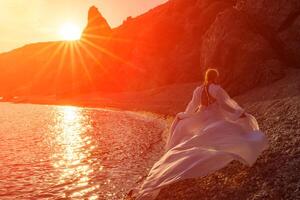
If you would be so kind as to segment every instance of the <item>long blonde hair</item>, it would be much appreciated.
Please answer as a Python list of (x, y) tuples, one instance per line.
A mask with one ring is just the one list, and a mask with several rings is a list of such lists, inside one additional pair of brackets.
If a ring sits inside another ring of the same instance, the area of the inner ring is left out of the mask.
[(219, 77), (219, 71), (217, 69), (213, 68), (210, 68), (206, 70), (204, 80), (204, 84), (208, 84), (209, 82), (213, 82), (215, 83), (217, 78)]

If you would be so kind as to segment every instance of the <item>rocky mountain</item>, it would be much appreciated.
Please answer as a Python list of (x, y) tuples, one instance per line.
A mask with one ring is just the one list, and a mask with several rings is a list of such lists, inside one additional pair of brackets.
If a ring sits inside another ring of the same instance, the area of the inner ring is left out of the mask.
[(87, 25), (83, 31), (82, 37), (81, 39), (85, 40), (89, 40), (95, 43), (97, 42), (97, 38), (98, 40), (103, 39), (108, 37), (111, 35), (112, 31), (111, 27), (109, 25), (106, 20), (101, 14), (95, 6), (93, 6), (89, 9), (88, 16), (88, 21)]
[(88, 23), (83, 32), (81, 40), (76, 42), (52, 42), (33, 44), (0, 55), (0, 95), (37, 95), (54, 94), (64, 96), (70, 96), (93, 91), (121, 91), (142, 90), (170, 84), (201, 81), (204, 70), (210, 67), (217, 67), (221, 72), (222, 76), (221, 83), (228, 89), (231, 94), (239, 94), (260, 85), (265, 85), (284, 77), (284, 68), (289, 67), (300, 67), (299, 51), (300, 47), (300, 10), (299, 1), (295, 0), (171, 0), (136, 18), (128, 17), (121, 26), (111, 29), (96, 7), (91, 7), (88, 14)]
[(300, 67), (299, 56), (299, 44), (300, 29), (296, 28), (300, 21), (299, 14), (300, 9), (299, 5), (299, 1), (265, 0), (251, 1), (253, 0), (238, 0), (233, 8), (228, 9), (219, 14), (215, 21), (205, 34), (201, 50), (201, 65), (205, 68), (211, 66), (218, 66), (223, 75), (223, 83), (232, 90), (238, 93), (258, 85), (269, 83), (284, 76), (283, 69), (287, 67)]

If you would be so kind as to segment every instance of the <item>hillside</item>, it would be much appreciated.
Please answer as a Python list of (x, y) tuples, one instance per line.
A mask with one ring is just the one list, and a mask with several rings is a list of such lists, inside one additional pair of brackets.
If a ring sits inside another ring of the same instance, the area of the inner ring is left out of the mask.
[(284, 69), (288, 67), (299, 68), (300, 64), (298, 54), (300, 46), (299, 35), (299, 15), (300, 3), (296, 0), (261, 0), (257, 1), (247, 0), (171, 0), (136, 18), (128, 17), (121, 26), (111, 29), (105, 19), (95, 7), (91, 7), (88, 14), (88, 22), (80, 41), (72, 42), (61, 41), (30, 44), (23, 47), (0, 55), (0, 96), (9, 97), (13, 96), (48, 95), (55, 95), (57, 99), (74, 97), (91, 92), (104, 93), (133, 91), (137, 91), (169, 85), (201, 81), (203, 71), (209, 67), (217, 67), (223, 75), (221, 82), (232, 95), (240, 94), (255, 87), (269, 84), (284, 77)]

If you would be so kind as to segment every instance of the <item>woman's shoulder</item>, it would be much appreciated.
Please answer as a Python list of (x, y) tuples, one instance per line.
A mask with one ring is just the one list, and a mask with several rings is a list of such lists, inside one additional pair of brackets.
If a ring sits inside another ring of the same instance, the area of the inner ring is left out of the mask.
[(222, 88), (221, 85), (213, 83), (211, 83), (209, 87), (209, 89), (215, 90), (219, 90), (218, 89)]
[[(212, 83), (210, 84), (209, 85), (209, 92), (215, 93), (217, 91), (224, 88), (221, 87), (221, 85), (213, 83)], [(194, 92), (198, 92), (202, 91), (202, 90), (204, 86), (204, 84), (202, 84), (198, 86), (194, 89)]]
[(213, 83), (211, 85), (210, 83), (209, 90), (210, 94), (215, 97), (217, 95), (218, 91), (222, 89), (221, 85)]
[(194, 89), (194, 91), (198, 91), (202, 89), (203, 88), (203, 84), (199, 85)]

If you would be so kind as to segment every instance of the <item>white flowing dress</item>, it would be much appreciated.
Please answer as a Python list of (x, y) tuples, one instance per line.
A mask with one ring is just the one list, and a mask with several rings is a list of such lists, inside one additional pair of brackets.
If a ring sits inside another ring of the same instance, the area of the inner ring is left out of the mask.
[(177, 115), (171, 127), (170, 134), (166, 146), (166, 152), (153, 166), (144, 182), (136, 192), (136, 199), (141, 200), (154, 200), (162, 187), (184, 179), (202, 177), (211, 174), (211, 173), (224, 167), (233, 160), (237, 160), (249, 166), (253, 165), (258, 157), (268, 145), (267, 139), (263, 132), (259, 131), (259, 127), (257, 121), (252, 115), (245, 113), (246, 117), (239, 118), (244, 111), (226, 92), (223, 88), (215, 84), (211, 84), (209, 88), (209, 94), (217, 100), (215, 102), (206, 107), (201, 106), (201, 98), (203, 85), (198, 87), (194, 90), (193, 97), (189, 103), (185, 111)]

